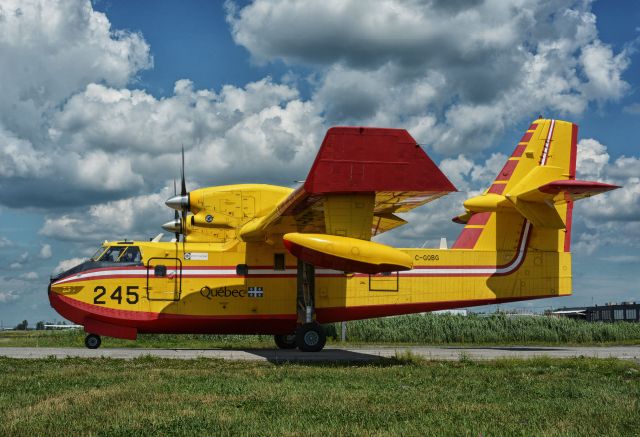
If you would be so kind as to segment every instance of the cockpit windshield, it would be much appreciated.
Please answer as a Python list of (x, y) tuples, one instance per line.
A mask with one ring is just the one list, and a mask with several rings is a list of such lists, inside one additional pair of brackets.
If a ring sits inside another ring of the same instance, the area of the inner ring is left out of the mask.
[(96, 251), (90, 258), (91, 261), (97, 261), (100, 257), (105, 251), (106, 248), (102, 246), (100, 246)]
[(139, 248), (136, 246), (111, 246), (97, 259), (98, 261), (113, 262), (113, 263), (118, 262), (129, 263), (136, 262), (136, 263), (141, 261), (141, 254)]

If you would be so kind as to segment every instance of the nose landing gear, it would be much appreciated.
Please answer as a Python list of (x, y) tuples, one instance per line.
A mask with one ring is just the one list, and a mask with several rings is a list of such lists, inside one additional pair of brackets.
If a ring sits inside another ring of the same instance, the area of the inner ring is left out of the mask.
[(96, 349), (100, 347), (101, 343), (101, 338), (99, 335), (93, 334), (88, 334), (85, 338), (85, 346), (90, 349)]

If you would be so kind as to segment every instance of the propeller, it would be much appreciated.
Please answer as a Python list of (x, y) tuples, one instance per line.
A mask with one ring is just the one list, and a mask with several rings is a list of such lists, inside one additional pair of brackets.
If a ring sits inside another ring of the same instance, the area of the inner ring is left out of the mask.
[[(174, 223), (176, 223), (181, 222), (179, 214), (177, 210), (174, 210)], [(175, 235), (176, 242), (180, 241), (180, 232), (176, 230)], [(174, 181), (174, 197), (177, 195), (176, 182), (175, 178)]]
[[(186, 218), (188, 210), (189, 204), (189, 200), (188, 193), (186, 189), (185, 170), (185, 164), (184, 145), (181, 145), (181, 196), (183, 200), (187, 200), (181, 203), (180, 220), (182, 230), (183, 234), (182, 240), (183, 252), (184, 254), (184, 245), (186, 237), (186, 234), (184, 234), (184, 224), (186, 224)], [(176, 217), (177, 215), (177, 209), (176, 211)]]
[(170, 232), (174, 232), (176, 236), (176, 240), (179, 241), (179, 235), (183, 234), (182, 240), (184, 244), (184, 225), (189, 206), (189, 194), (186, 189), (185, 168), (184, 148), (182, 145), (181, 156), (181, 191), (180, 195), (177, 195), (176, 184), (174, 179), (174, 195), (164, 203), (169, 207), (175, 210), (174, 216), (174, 220), (166, 223), (161, 227)]

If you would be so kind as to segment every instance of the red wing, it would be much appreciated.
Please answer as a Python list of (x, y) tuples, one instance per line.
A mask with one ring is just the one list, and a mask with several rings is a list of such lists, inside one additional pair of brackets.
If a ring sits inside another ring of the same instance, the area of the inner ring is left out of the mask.
[[(406, 130), (356, 127), (335, 127), (329, 129), (304, 184), (278, 205), (272, 213), (241, 230), (241, 235), (244, 240), (260, 239), (268, 229), (273, 233), (299, 232), (312, 233), (329, 233), (326, 227), (326, 201), (328, 196), (339, 195), (352, 196), (354, 205), (359, 202), (368, 203), (373, 202), (368, 224), (374, 235), (404, 224), (403, 220), (392, 214), (398, 212), (405, 212), (457, 190), (427, 155)], [(344, 236), (352, 236), (348, 230)], [(345, 208), (344, 214), (350, 214)]]

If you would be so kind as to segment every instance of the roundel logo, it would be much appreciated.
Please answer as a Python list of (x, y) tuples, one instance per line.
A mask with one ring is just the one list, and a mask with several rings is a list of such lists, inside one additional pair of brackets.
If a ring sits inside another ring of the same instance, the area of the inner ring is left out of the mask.
[(205, 217), (205, 221), (208, 223), (211, 223), (213, 221), (213, 217), (212, 215), (208, 215)]
[(189, 260), (191, 259), (191, 253), (188, 252), (184, 254), (184, 259)]

